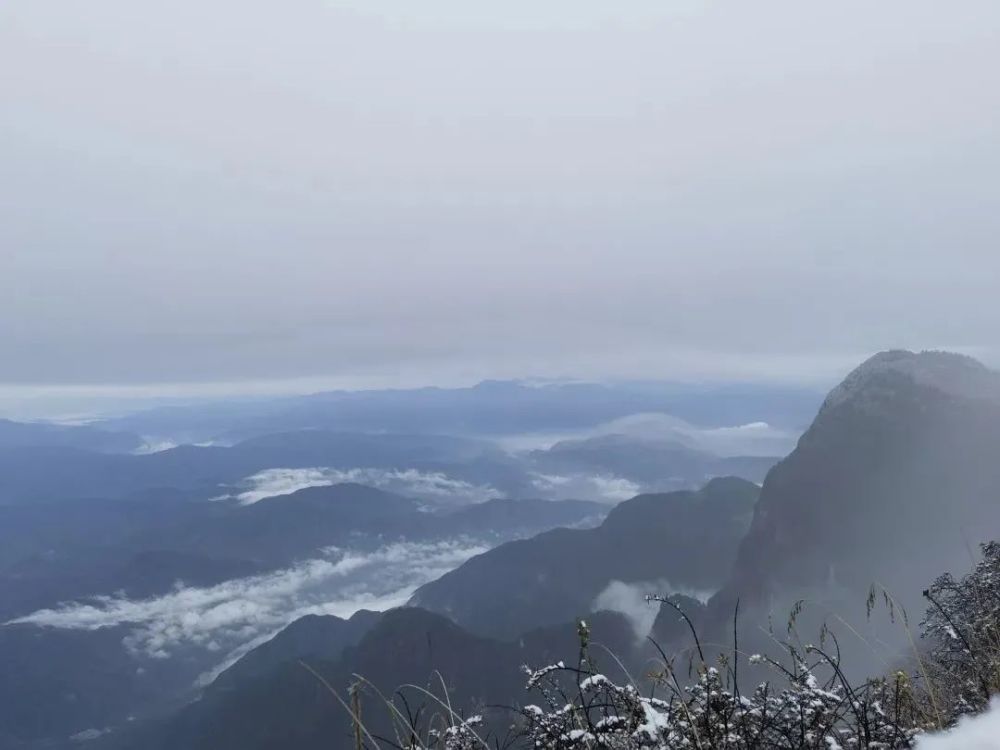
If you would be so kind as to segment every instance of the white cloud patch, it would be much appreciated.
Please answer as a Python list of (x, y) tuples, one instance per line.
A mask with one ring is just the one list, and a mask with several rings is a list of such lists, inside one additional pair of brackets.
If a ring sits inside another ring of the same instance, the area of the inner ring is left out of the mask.
[(574, 474), (570, 475), (536, 474), (532, 478), (532, 483), (536, 491), (551, 499), (580, 499), (616, 503), (633, 497), (641, 493), (641, 485), (624, 478), (607, 475)]
[(926, 735), (918, 739), (915, 750), (1000, 750), (1000, 698), (994, 698), (987, 712), (976, 716), (965, 717), (951, 730)]
[(799, 432), (777, 428), (766, 422), (755, 422), (742, 425), (701, 430), (692, 435), (696, 444), (703, 449), (721, 456), (783, 456), (792, 451), (799, 436)]
[(36, 612), (9, 622), (84, 631), (124, 625), (131, 628), (123, 643), (136, 656), (167, 658), (177, 649), (192, 646), (227, 654), (220, 670), (294, 620), (308, 614), (331, 614), (347, 618), (360, 609), (387, 609), (404, 604), (417, 587), (453, 569), (472, 556), (487, 551), (486, 546), (464, 540), (426, 544), (396, 543), (369, 553), (329, 549), (326, 557), (312, 559), (273, 573), (231, 580), (205, 588), (180, 586), (165, 595), (144, 600), (105, 595), (86, 602), (75, 602)]
[(171, 440), (163, 440), (146, 438), (143, 443), (132, 452), (136, 455), (147, 455), (161, 452), (178, 447), (178, 443)]
[(595, 599), (592, 605), (592, 611), (607, 610), (623, 614), (630, 622), (636, 634), (637, 639), (642, 639), (648, 636), (652, 629), (658, 610), (658, 606), (646, 601), (645, 597), (659, 590), (655, 584), (628, 584), (616, 580), (611, 582)]
[(413, 469), (393, 470), (370, 468), (335, 469), (328, 467), (307, 468), (274, 468), (265, 470), (244, 479), (235, 497), (242, 504), (249, 505), (266, 498), (290, 494), (306, 488), (344, 483), (357, 483), (412, 497), (439, 502), (482, 502), (493, 498), (502, 497), (502, 493), (489, 485), (477, 485), (437, 472), (423, 472)]
[(620, 434), (645, 440), (679, 442), (688, 446), (721, 456), (751, 455), (758, 456), (784, 456), (792, 450), (800, 434), (796, 431), (781, 429), (761, 421), (746, 424), (714, 428), (699, 427), (665, 413), (651, 412), (635, 414), (615, 420), (592, 430), (593, 435)]
[(498, 438), (497, 444), (513, 453), (529, 450), (547, 449), (562, 441), (620, 435), (647, 442), (677, 443), (720, 456), (785, 456), (794, 448), (800, 432), (776, 427), (766, 422), (760, 421), (739, 425), (710, 428), (697, 426), (664, 412), (642, 412), (619, 418), (587, 429), (548, 433), (529, 433)]
[(185, 445), (189, 445), (197, 447), (204, 447), (221, 446), (226, 444), (214, 440), (195, 442), (179, 442), (172, 439), (151, 437), (143, 437), (143, 443), (139, 447), (132, 451), (133, 455), (148, 455), (167, 451)]
[(276, 468), (263, 471), (246, 478), (241, 484), (250, 488), (236, 494), (236, 498), (241, 504), (250, 505), (267, 498), (291, 494), (300, 490), (312, 487), (333, 485), (335, 482), (326, 469), (314, 468), (293, 469), (287, 468)]
[(95, 740), (112, 732), (113, 731), (109, 728), (100, 729), (92, 728), (77, 733), (70, 736), (69, 740), (76, 742), (88, 742)]
[(606, 610), (621, 613), (628, 619), (634, 630), (638, 640), (644, 639), (650, 634), (660, 607), (658, 603), (647, 601), (646, 597), (651, 595), (668, 596), (679, 594), (693, 598), (703, 603), (707, 602), (714, 592), (675, 587), (665, 580), (627, 583), (614, 579), (597, 596), (591, 606), (592, 611)]

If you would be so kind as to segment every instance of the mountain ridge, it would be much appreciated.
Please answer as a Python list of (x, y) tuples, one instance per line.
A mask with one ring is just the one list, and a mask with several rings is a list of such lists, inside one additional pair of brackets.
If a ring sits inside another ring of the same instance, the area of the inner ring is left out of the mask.
[[(767, 473), (747, 536), (742, 541), (730, 581), (712, 602), (722, 618), (739, 596), (743, 602), (765, 604), (779, 593), (785, 603), (795, 590), (852, 601), (862, 599), (874, 581), (885, 586), (909, 606), (920, 609), (920, 591), (943, 570), (961, 569), (968, 562), (968, 548), (976, 542), (1000, 535), (1000, 467), (994, 447), (1000, 444), (1000, 375), (970, 357), (946, 353), (896, 350), (877, 354), (855, 369), (831, 392), (792, 453)], [(896, 564), (899, 559), (910, 560), (905, 571)]]
[(530, 538), (507, 543), (475, 557), (444, 576), (418, 589), (409, 603), (448, 615), (465, 628), (494, 637), (511, 637), (530, 628), (588, 615), (597, 596), (614, 580), (626, 583), (665, 580), (678, 587), (713, 590), (726, 579), (739, 539), (747, 528), (759, 488), (752, 483), (732, 477), (711, 480), (702, 490), (640, 495), (614, 507), (600, 526), (585, 530), (555, 529)]

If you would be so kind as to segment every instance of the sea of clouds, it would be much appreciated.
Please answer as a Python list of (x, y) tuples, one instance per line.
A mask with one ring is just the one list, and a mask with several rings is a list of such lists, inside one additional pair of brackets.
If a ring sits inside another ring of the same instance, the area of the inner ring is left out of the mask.
[(322, 556), (271, 573), (236, 579), (203, 588), (180, 585), (164, 595), (136, 600), (121, 596), (101, 596), (31, 613), (7, 624), (32, 624), (45, 627), (84, 630), (121, 626), (129, 628), (123, 644), (137, 658), (165, 659), (183, 648), (195, 647), (219, 655), (217, 666), (199, 678), (204, 684), (252, 648), (268, 639), (294, 620), (309, 614), (329, 614), (347, 618), (361, 609), (384, 610), (403, 605), (419, 586), (440, 576), (489, 547), (466, 539), (432, 543), (395, 543), (367, 553), (333, 548), (325, 550)]

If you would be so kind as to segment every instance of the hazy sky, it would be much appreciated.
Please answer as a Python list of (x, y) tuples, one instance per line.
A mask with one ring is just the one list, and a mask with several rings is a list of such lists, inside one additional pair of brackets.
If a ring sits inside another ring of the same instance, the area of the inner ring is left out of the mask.
[(995, 0), (677, 1), (507, 0), (285, 0), (2, 0), (0, 21), (0, 382), (40, 384), (317, 379), (347, 383), (440, 382), (495, 376), (810, 378), (841, 371), (859, 357), (886, 347), (960, 347), (996, 363), (1000, 346), (1000, 4)]

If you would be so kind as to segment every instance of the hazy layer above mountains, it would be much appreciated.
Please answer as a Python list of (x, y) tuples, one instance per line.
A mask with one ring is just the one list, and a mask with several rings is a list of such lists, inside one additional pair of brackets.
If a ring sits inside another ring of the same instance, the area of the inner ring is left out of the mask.
[(305, 429), (321, 429), (356, 432), (431, 433), (472, 436), (513, 436), (532, 433), (566, 435), (637, 414), (660, 413), (701, 428), (723, 428), (764, 421), (781, 428), (802, 429), (809, 423), (822, 396), (819, 390), (807, 388), (745, 384), (687, 385), (682, 383), (626, 382), (603, 384), (579, 383), (530, 385), (511, 381), (489, 381), (470, 388), (363, 391), (338, 391), (283, 398), (201, 403), (188, 406), (164, 407), (99, 421), (104, 429), (131, 432), (177, 442), (232, 442), (263, 434)]
[(944, 11), (936, 0), (724, 3), (643, 0), (612, 6), (592, 0), (482, 4), (385, 0), (267, 4), (232, 0), (70, 5), (35, 0), (6, 0), (0, 25), (0, 61), (19, 76), (4, 79), (3, 202), (0, 333), (18, 355), (6, 358), (4, 372), (18, 382), (202, 380), (335, 373), (348, 377), (415, 369), (457, 370), (600, 374), (669, 373), (672, 360), (718, 373), (780, 372), (900, 341), (995, 345), (999, 311), (995, 299), (997, 212), (998, 10), (993, 0), (961, 0)]
[(143, 446), (143, 440), (136, 434), (119, 430), (110, 430), (88, 425), (66, 425), (42, 422), (29, 423), (0, 419), (0, 450), (21, 447), (56, 447), (79, 448), (103, 452), (130, 452), (141, 450)]

